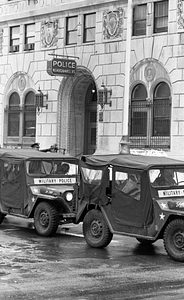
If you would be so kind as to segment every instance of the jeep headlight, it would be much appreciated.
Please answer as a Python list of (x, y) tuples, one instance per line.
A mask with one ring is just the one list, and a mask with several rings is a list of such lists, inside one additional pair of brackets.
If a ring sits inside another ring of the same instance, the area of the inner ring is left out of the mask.
[(69, 192), (68, 191), (65, 195), (67, 201), (69, 202), (73, 200), (73, 193)]
[(30, 186), (31, 191), (33, 195), (39, 195), (40, 193), (40, 187), (32, 186)]

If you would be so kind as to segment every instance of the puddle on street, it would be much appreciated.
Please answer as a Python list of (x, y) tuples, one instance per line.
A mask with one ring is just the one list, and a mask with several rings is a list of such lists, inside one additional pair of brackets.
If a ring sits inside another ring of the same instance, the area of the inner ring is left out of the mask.
[[(50, 264), (74, 259), (74, 267), (81, 268), (77, 261), (81, 258), (85, 260), (85, 258), (96, 259), (109, 259), (109, 252), (105, 249), (93, 249), (87, 246), (85, 241), (83, 238), (76, 236), (68, 236), (59, 232), (53, 237), (47, 237), (49, 238), (42, 237), (36, 234), (35, 230), (30, 229), (33, 224), (23, 220), (17, 223), (6, 223), (6, 226), (1, 226), (2, 237), (0, 244), (1, 263), (0, 264), (0, 282), (3, 281), (7, 283), (12, 282), (21, 282), (26, 278), (39, 278), (40, 275), (44, 266), (48, 266)], [(23, 224), (27, 226), (19, 226)], [(46, 272), (49, 272), (48, 267)], [(85, 262), (84, 267), (85, 269)]]

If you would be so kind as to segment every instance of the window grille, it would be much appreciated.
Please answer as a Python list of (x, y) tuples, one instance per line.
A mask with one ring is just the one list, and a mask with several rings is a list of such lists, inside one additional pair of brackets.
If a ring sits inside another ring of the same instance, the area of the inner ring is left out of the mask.
[(33, 137), (35, 136), (36, 126), (36, 110), (34, 100), (35, 97), (33, 92), (29, 92), (26, 96), (25, 100), (24, 109), (24, 124), (23, 128), (24, 136), (29, 136)]
[(29, 91), (25, 96), (24, 102), (21, 100), (20, 95), (16, 92), (12, 93), (9, 98), (9, 102), (5, 109), (5, 139), (4, 143), (8, 145), (24, 145), (24, 144), (28, 145), (34, 142), (35, 138), (36, 124), (36, 114), (35, 99), (35, 95), (33, 91)]
[(15, 92), (11, 94), (9, 101), (8, 118), (8, 136), (19, 136), (19, 132), (20, 116), (20, 100), (19, 95)]
[(131, 147), (138, 148), (158, 148), (156, 149), (169, 148), (170, 146), (170, 134), (171, 112), (171, 106), (170, 89), (166, 83), (162, 82), (157, 85), (154, 91), (153, 96), (153, 100), (146, 98), (146, 90), (144, 86), (139, 84), (134, 89), (132, 93), (132, 99), (130, 105), (130, 137)]

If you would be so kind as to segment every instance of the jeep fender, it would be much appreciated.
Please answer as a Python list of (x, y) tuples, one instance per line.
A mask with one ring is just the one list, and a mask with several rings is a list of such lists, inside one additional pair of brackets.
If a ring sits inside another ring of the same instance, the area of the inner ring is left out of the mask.
[(67, 204), (64, 200), (65, 199), (59, 198), (57, 198), (55, 199), (47, 197), (48, 198), (42, 197), (38, 197), (36, 200), (29, 213), (28, 218), (33, 218), (35, 209), (39, 203), (44, 202), (52, 204), (58, 211), (58, 214), (61, 210), (61, 212), (66, 211), (70, 210), (69, 209), (69, 206)]
[(102, 214), (108, 226), (111, 233), (115, 233), (114, 232), (111, 225), (106, 213), (102, 206), (97, 205), (93, 204), (89, 204), (85, 203), (85, 204), (81, 206), (81, 210), (77, 213), (76, 218), (76, 222), (77, 224), (81, 222), (83, 222), (85, 216), (90, 210), (94, 209), (99, 210)]

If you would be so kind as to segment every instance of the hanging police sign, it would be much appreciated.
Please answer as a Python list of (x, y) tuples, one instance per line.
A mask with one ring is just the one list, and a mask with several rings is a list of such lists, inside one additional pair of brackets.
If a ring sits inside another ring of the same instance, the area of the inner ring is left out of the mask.
[(52, 76), (74, 76), (76, 72), (76, 62), (75, 60), (59, 58), (55, 58), (47, 62), (47, 73)]

